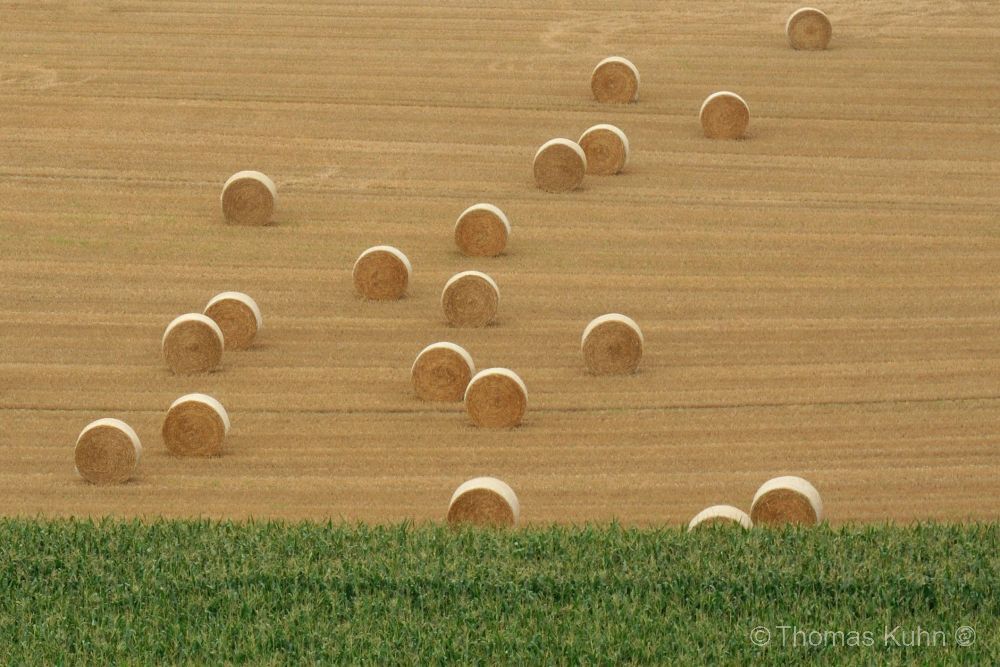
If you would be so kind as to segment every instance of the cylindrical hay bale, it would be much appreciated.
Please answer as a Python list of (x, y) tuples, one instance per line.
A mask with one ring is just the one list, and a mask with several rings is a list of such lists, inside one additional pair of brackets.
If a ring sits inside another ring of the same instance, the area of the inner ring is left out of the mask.
[(418, 355), (411, 368), (411, 378), (416, 394), (420, 399), (428, 401), (445, 401), (456, 402), (462, 400), (467, 386), (476, 370), (471, 355), (463, 348), (451, 342), (438, 342), (427, 346)]
[(501, 254), (505, 249), (511, 230), (510, 222), (502, 210), (492, 204), (481, 203), (469, 207), (459, 216), (454, 229), (454, 236), (456, 244), (461, 253), (467, 256), (475, 256), (492, 257)]
[(224, 216), (227, 223), (243, 225), (265, 225), (271, 222), (277, 197), (276, 186), (270, 178), (258, 171), (240, 171), (229, 178), (224, 184), (221, 199)]
[(758, 490), (753, 499), (750, 515), (754, 525), (791, 523), (795, 524), (812, 525), (822, 522), (823, 508), (821, 497), (815, 487), (803, 478), (795, 476), (782, 476), (767, 481)]
[(821, 50), (826, 49), (832, 36), (832, 25), (827, 15), (819, 9), (805, 7), (792, 12), (786, 24), (786, 32), (791, 48), (799, 50)]
[(133, 476), (140, 461), (142, 449), (140, 441), (135, 431), (123, 421), (112, 418), (104, 418), (94, 421), (84, 428), (77, 439), (74, 456), (76, 470), (81, 477), (88, 482), (99, 484), (111, 484), (125, 482)]
[(744, 136), (750, 121), (750, 113), (747, 103), (737, 94), (726, 91), (720, 91), (708, 96), (701, 106), (700, 118), (705, 136), (714, 139), (738, 139)]
[(381, 244), (365, 250), (357, 259), (353, 268), (353, 280), (356, 291), (367, 299), (381, 301), (401, 299), (406, 293), (412, 273), (412, 267), (408, 258), (399, 249)]
[(605, 103), (624, 104), (637, 101), (639, 94), (639, 72), (635, 65), (627, 59), (619, 56), (614, 56), (603, 59), (593, 70), (591, 78), (591, 88), (595, 99), (599, 102)]
[(467, 481), (458, 487), (451, 498), (447, 518), (448, 524), (469, 524), (498, 527), (514, 527), (519, 519), (519, 502), (516, 495), (509, 485), (499, 479), (488, 477), (479, 477)]
[(581, 349), (586, 365), (591, 373), (599, 375), (628, 374), (635, 371), (642, 357), (644, 340), (642, 333), (635, 321), (625, 315), (613, 313), (598, 317), (591, 321), (584, 330), (581, 343)]
[(540, 189), (550, 192), (557, 193), (570, 191), (580, 186), (587, 170), (587, 159), (583, 149), (576, 143), (566, 138), (557, 138), (544, 143), (536, 152), (533, 163), (533, 171), (536, 184)]
[(608, 124), (598, 124), (585, 131), (581, 137), (579, 143), (586, 156), (588, 174), (599, 175), (612, 175), (620, 173), (626, 165), (629, 157), (629, 142), (624, 132), (618, 127)]
[(203, 394), (194, 393), (183, 396), (174, 401), (169, 408), (162, 429), (162, 437), (169, 452), (178, 456), (221, 456), (225, 439), (230, 429), (230, 420), (227, 412), (220, 402), (213, 397)]
[(464, 271), (450, 278), (442, 291), (441, 302), (445, 317), (452, 326), (477, 328), (486, 326), (494, 320), (498, 312), (500, 293), (496, 282), (487, 274), (477, 271)]
[(738, 525), (745, 529), (750, 529), (753, 525), (749, 516), (741, 510), (735, 507), (728, 505), (716, 505), (704, 509), (692, 518), (688, 526), (689, 531), (699, 527), (703, 527), (715, 525)]
[(161, 342), (162, 351), (167, 365), (174, 373), (184, 375), (208, 372), (219, 366), (225, 344), (224, 334), (214, 320), (205, 315), (197, 313), (190, 313), (176, 317), (166, 329)]
[(223, 292), (210, 299), (203, 313), (217, 323), (223, 334), (226, 349), (246, 349), (251, 345), (263, 324), (261, 312), (256, 302), (248, 295), (238, 292)]
[(527, 407), (527, 389), (520, 377), (511, 370), (502, 368), (491, 368), (479, 372), (473, 377), (465, 391), (464, 399), (466, 411), (474, 424), (479, 427), (490, 428), (513, 428), (521, 423)]

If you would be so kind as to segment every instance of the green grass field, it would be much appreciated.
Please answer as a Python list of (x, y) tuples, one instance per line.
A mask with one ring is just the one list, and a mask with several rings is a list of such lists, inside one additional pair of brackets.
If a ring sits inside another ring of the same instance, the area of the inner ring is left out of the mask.
[[(786, 663), (790, 661), (996, 664), (1000, 659), (1000, 555), (1000, 524), (890, 526), (740, 531), (720, 528), (689, 535), (678, 529), (628, 529), (617, 526), (529, 528), (510, 532), (450, 529), (437, 525), (381, 527), (274, 523), (33, 521), (0, 519), (0, 648), (3, 664), (353, 663), (674, 664)], [(757, 647), (750, 636), (758, 625), (770, 632), (770, 644)], [(970, 646), (968, 634), (955, 634), (962, 625), (976, 630)]]

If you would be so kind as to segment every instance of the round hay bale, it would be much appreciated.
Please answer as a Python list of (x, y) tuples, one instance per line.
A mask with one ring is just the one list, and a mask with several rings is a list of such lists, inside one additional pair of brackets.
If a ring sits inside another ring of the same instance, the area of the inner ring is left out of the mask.
[(452, 276), (442, 289), (441, 302), (445, 317), (452, 326), (477, 328), (486, 326), (494, 320), (498, 312), (500, 293), (496, 282), (487, 274), (477, 271), (465, 271)]
[(501, 254), (505, 249), (511, 230), (510, 222), (502, 210), (492, 204), (482, 203), (468, 207), (459, 217), (454, 228), (455, 242), (461, 253), (467, 256), (475, 256), (492, 257)]
[(214, 398), (205, 394), (193, 393), (181, 397), (174, 401), (169, 408), (162, 429), (163, 440), (169, 452), (178, 456), (216, 456), (221, 455), (225, 439), (230, 429), (230, 420), (227, 412), (220, 402)]
[(248, 295), (238, 292), (223, 292), (211, 298), (204, 310), (204, 314), (216, 322), (223, 334), (226, 349), (245, 349), (250, 347), (262, 325), (262, 315), (257, 303)]
[(799, 50), (826, 50), (832, 36), (832, 25), (827, 15), (819, 9), (805, 7), (797, 10), (790, 15), (786, 23), (786, 33), (791, 48)]
[(620, 173), (626, 165), (629, 157), (629, 142), (624, 132), (618, 127), (608, 124), (599, 124), (593, 126), (584, 132), (580, 139), (579, 144), (586, 155), (587, 173), (595, 175), (612, 175)]
[(592, 373), (598, 375), (608, 375), (633, 373), (639, 365), (643, 351), (644, 338), (636, 322), (625, 315), (613, 313), (595, 318), (588, 324), (583, 333), (581, 343), (581, 351), (588, 369)]
[(488, 477), (479, 477), (467, 481), (460, 485), (453, 494), (448, 509), (447, 520), (449, 524), (468, 524), (497, 527), (514, 527), (519, 519), (519, 502), (516, 495), (509, 485), (499, 479)]
[(738, 525), (745, 529), (750, 529), (753, 525), (749, 516), (741, 510), (735, 507), (728, 505), (716, 505), (704, 509), (692, 518), (688, 526), (689, 531), (696, 528), (717, 525)]
[(111, 484), (125, 482), (133, 476), (140, 461), (142, 450), (140, 441), (135, 431), (127, 424), (119, 419), (103, 418), (92, 422), (83, 429), (76, 442), (74, 456), (76, 471), (85, 481), (96, 484)]
[(537, 187), (548, 192), (558, 193), (573, 190), (580, 186), (587, 170), (587, 159), (583, 149), (576, 143), (566, 138), (557, 138), (544, 143), (536, 152), (533, 162), (533, 172)]
[(276, 187), (272, 180), (262, 173), (255, 171), (240, 171), (230, 177), (224, 184), (221, 196), (222, 207), (225, 221), (230, 224), (261, 226), (271, 222), (277, 196)]
[(503, 368), (491, 368), (478, 372), (469, 383), (464, 396), (465, 408), (472, 422), (478, 427), (493, 428), (513, 428), (521, 423), (527, 407), (527, 389), (520, 377), (511, 370)]
[(462, 400), (467, 386), (476, 370), (471, 355), (463, 348), (451, 342), (438, 342), (427, 346), (418, 355), (411, 368), (411, 378), (416, 394), (420, 399), (428, 401), (445, 401), (456, 402)]
[(356, 291), (367, 299), (380, 301), (401, 299), (406, 293), (412, 273), (412, 265), (406, 256), (398, 249), (390, 246), (382, 245), (371, 247), (360, 254), (353, 267), (353, 280)]
[(720, 91), (708, 96), (701, 106), (700, 119), (706, 137), (714, 139), (738, 139), (743, 137), (749, 124), (750, 116), (748, 105), (739, 95), (726, 91)]
[(161, 341), (161, 348), (167, 365), (174, 373), (184, 375), (202, 373), (213, 370), (219, 366), (225, 344), (224, 334), (214, 320), (200, 313), (190, 313), (176, 317), (167, 327)]
[(617, 56), (612, 56), (600, 61), (592, 72), (591, 81), (591, 87), (594, 98), (600, 103), (624, 104), (638, 101), (640, 80), (638, 70), (632, 62), (625, 58)]
[(750, 515), (754, 525), (782, 524), (789, 523), (807, 525), (814, 525), (822, 521), (823, 509), (821, 497), (815, 487), (803, 478), (795, 476), (782, 476), (767, 481), (758, 489), (753, 499)]

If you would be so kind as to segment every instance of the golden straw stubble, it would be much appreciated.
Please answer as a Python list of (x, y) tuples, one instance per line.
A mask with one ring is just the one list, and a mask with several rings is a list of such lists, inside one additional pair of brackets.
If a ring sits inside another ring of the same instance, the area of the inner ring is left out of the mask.
[(642, 357), (644, 340), (640, 329), (635, 321), (625, 315), (613, 313), (598, 317), (591, 321), (584, 330), (581, 342), (581, 351), (588, 370), (595, 375), (603, 375), (626, 374), (635, 372)]
[(511, 230), (511, 225), (504, 212), (492, 204), (480, 203), (469, 207), (461, 213), (455, 225), (454, 232), (455, 244), (463, 255), (470, 256), (494, 257), (502, 253), (506, 247)]
[(183, 375), (202, 373), (216, 369), (221, 362), (224, 346), (224, 335), (214, 320), (200, 313), (189, 313), (175, 318), (166, 329), (161, 342), (161, 346), (164, 358), (168, 366), (174, 373)]
[(558, 193), (572, 191), (580, 186), (587, 171), (587, 158), (582, 148), (577, 143), (565, 138), (555, 138), (543, 144), (536, 153), (533, 162), (533, 173), (537, 187), (547, 192)]
[(586, 130), (581, 137), (579, 143), (586, 156), (587, 173), (594, 175), (612, 175), (620, 173), (626, 165), (629, 157), (629, 142), (624, 132), (618, 127), (608, 124), (597, 124)]
[(447, 515), (447, 522), (452, 525), (467, 524), (496, 527), (513, 527), (518, 523), (520, 511), (518, 498), (511, 487), (501, 480), (490, 477), (480, 477), (466, 481), (456, 489), (451, 498)]
[(627, 59), (619, 56), (611, 56), (599, 62), (593, 71), (591, 77), (591, 88), (594, 98), (600, 103), (623, 104), (637, 101), (639, 93), (639, 72), (635, 65)]
[(749, 107), (743, 98), (736, 94), (728, 91), (721, 91), (712, 94), (705, 99), (700, 110), (700, 120), (706, 137), (714, 139), (738, 139), (743, 137), (748, 127), (750, 119)]
[(227, 223), (231, 224), (261, 226), (271, 223), (277, 196), (276, 187), (271, 179), (262, 173), (250, 170), (237, 172), (224, 183), (221, 200), (224, 217)]
[(467, 386), (475, 371), (474, 363), (470, 354), (463, 348), (451, 342), (438, 342), (427, 346), (418, 355), (411, 368), (411, 378), (414, 389), (418, 397), (423, 400), (456, 402), (462, 400)]
[(487, 274), (477, 271), (465, 271), (457, 274), (448, 280), (442, 291), (441, 302), (446, 320), (453, 326), (478, 328), (487, 326), (494, 320), (498, 312), (500, 295), (496, 282)]
[(353, 267), (353, 282), (356, 291), (365, 298), (378, 301), (397, 300), (403, 297), (407, 291), (412, 272), (412, 267), (408, 258), (399, 250), (391, 246), (382, 245), (371, 247), (360, 254)]
[(805, 7), (792, 12), (786, 24), (786, 34), (791, 48), (799, 50), (822, 50), (827, 48), (832, 36), (832, 25), (827, 15), (819, 9)]
[(128, 480), (135, 474), (141, 457), (142, 447), (137, 434), (129, 425), (120, 420), (112, 418), (103, 418), (90, 423), (79, 435), (75, 447), (74, 457), (76, 471), (85, 481), (96, 484), (111, 484), (122, 483)]
[(485, 428), (514, 428), (522, 422), (527, 406), (527, 389), (520, 377), (510, 369), (500, 368), (491, 368), (479, 372), (471, 380), (465, 392), (464, 400), (466, 411), (474, 425)]
[(262, 317), (259, 307), (253, 299), (244, 293), (236, 292), (223, 292), (212, 298), (205, 307), (204, 314), (216, 322), (223, 334), (226, 349), (245, 349), (250, 347), (262, 325)]
[(745, 529), (750, 529), (753, 525), (749, 516), (741, 510), (733, 506), (727, 505), (714, 505), (703, 510), (693, 517), (688, 526), (689, 531), (697, 528), (718, 525), (737, 525)]
[(178, 456), (221, 456), (225, 439), (230, 429), (230, 420), (227, 412), (220, 402), (211, 396), (196, 393), (183, 396), (174, 401), (169, 408), (162, 427), (162, 437), (169, 452)]
[(819, 494), (813, 485), (803, 478), (795, 476), (782, 476), (767, 481), (758, 489), (753, 499), (750, 515), (754, 525), (783, 524), (787, 523), (807, 525), (816, 525), (823, 519), (823, 505)]

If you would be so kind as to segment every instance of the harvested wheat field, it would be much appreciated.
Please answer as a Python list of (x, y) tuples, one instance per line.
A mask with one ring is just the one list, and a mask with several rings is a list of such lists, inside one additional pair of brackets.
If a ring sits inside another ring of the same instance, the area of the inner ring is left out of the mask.
[[(993, 2), (825, 2), (834, 37), (825, 51), (793, 51), (783, 29), (796, 2), (632, 2), (622, 11), (595, 1), (546, 8), (537, 3), (354, 4), (306, 2), (80, 2), (0, 2), (0, 512), (6, 515), (189, 516), (444, 521), (452, 493), (464, 480), (484, 476), (505, 480), (518, 495), (521, 523), (621, 520), (629, 524), (683, 524), (709, 505), (731, 504), (747, 512), (755, 490), (769, 478), (795, 474), (816, 485), (829, 522), (999, 519), (1000, 507), (1000, 5)], [(419, 351), (440, 340), (468, 349), (478, 368), (510, 367), (528, 387), (528, 412), (515, 430), (476, 429), (459, 403), (422, 402), (414, 394), (409, 371)], [(173, 376), (160, 353), (163, 330), (177, 315), (201, 311), (211, 297), (228, 289), (246, 293), (260, 305), (264, 324), (249, 350), (226, 350), (217, 372)], [(552, 195), (535, 187), (531, 159), (553, 137), (575, 138), (598, 122), (620, 126), (631, 143), (628, 164), (618, 176), (587, 176), (577, 191)], [(123, 419), (142, 439), (142, 460), (131, 482), (91, 486), (74, 473), (74, 443), (85, 425), (103, 416)], [(219, 399), (233, 422), (221, 458), (170, 456), (160, 435), (167, 409), (176, 398), (197, 391)], [(642, 326), (643, 355), (635, 375), (589, 376), (579, 348), (584, 326), (605, 313), (624, 313)], [(485, 328), (452, 328), (445, 321), (439, 298), (447, 278), (466, 269), (488, 273), (503, 292), (496, 320)], [(370, 303), (355, 295), (351, 268), (362, 250), (384, 243), (405, 252), (414, 270), (403, 299)], [(273, 179), (278, 195), (271, 226), (226, 225), (220, 205), (222, 184), (240, 170), (258, 170)], [(513, 228), (503, 255), (465, 258), (453, 242), (456, 218), (479, 201), (502, 208)], [(725, 89), (746, 99), (752, 120), (742, 141), (707, 140), (697, 116), (706, 96)], [(610, 106), (592, 99), (590, 71), (611, 54), (626, 56), (642, 74), (636, 103)]]

